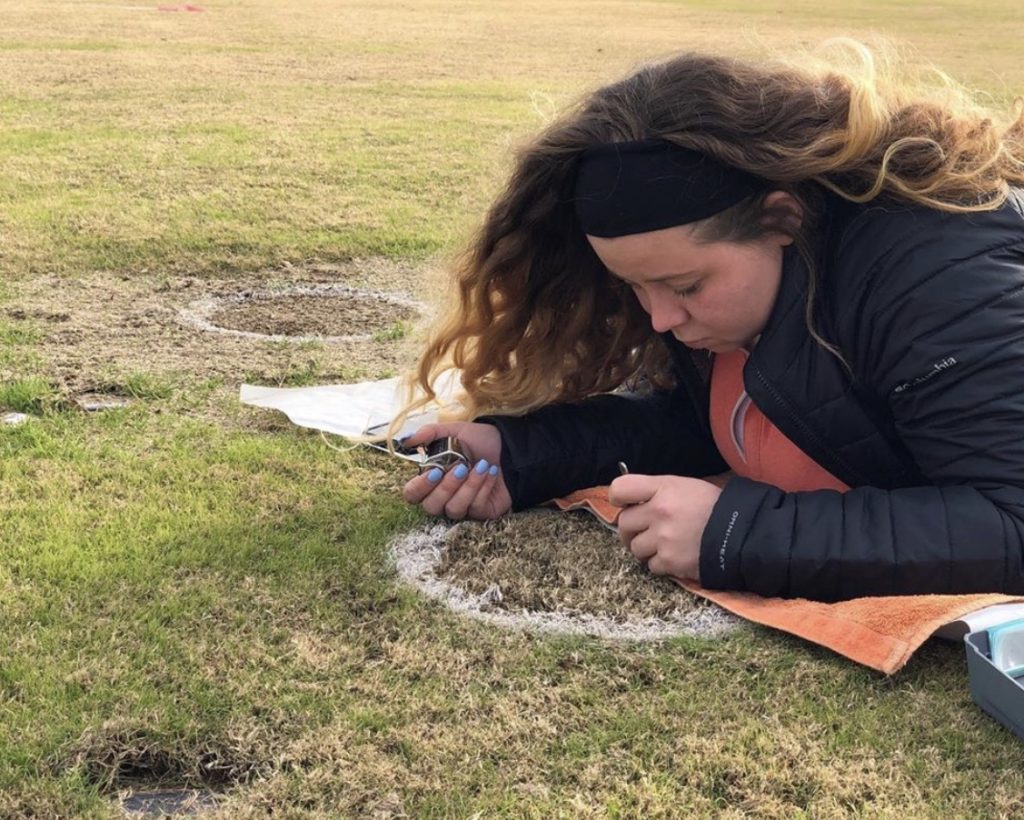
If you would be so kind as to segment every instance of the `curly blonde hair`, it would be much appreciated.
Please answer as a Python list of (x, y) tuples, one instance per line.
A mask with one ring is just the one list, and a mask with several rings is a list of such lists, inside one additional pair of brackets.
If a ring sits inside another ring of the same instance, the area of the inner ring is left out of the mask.
[[(709, 155), (768, 181), (771, 189), (789, 191), (805, 208), (801, 229), (791, 233), (801, 254), (809, 258), (825, 189), (854, 202), (866, 202), (883, 195), (947, 211), (981, 211), (1000, 207), (1012, 186), (1024, 183), (1024, 109), (1019, 98), (1001, 119), (938, 71), (912, 76), (906, 62), (846, 40), (823, 56), (794, 61), (754, 61), (689, 52), (641, 69), (586, 96), (518, 151), (510, 178), (454, 267), (455, 299), (434, 328), (409, 384), (417, 393), (395, 424), (436, 398), (433, 386), (443, 372), (454, 369), (460, 374), (465, 418), (491, 412), (521, 414), (551, 403), (573, 401), (613, 389), (642, 374), (658, 383), (669, 379), (666, 350), (633, 295), (605, 270), (576, 223), (572, 192), (580, 154), (593, 145), (657, 137)], [(752, 241), (768, 230), (785, 229), (783, 215), (765, 211), (762, 194), (695, 225), (699, 241)], [(813, 292), (806, 305), (812, 334)]]

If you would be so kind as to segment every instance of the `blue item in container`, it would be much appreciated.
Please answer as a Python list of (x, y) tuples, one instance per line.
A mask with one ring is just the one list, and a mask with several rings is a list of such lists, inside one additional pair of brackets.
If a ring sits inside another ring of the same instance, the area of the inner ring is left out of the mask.
[(1018, 619), (1013, 621), (993, 627), (988, 630), (991, 656), (993, 664), (1004, 673), (1015, 679), (1024, 676), (1024, 619)]

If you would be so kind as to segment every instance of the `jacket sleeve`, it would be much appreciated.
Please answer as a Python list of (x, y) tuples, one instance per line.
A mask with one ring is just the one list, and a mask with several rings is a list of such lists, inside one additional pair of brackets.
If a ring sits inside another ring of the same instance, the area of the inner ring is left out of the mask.
[(897, 242), (875, 258), (860, 298), (847, 301), (857, 305), (856, 329), (844, 334), (844, 350), (851, 351), (852, 365), (888, 409), (895, 430), (929, 485), (888, 490), (863, 485), (844, 493), (829, 491), (786, 493), (762, 483), (734, 478), (722, 493), (701, 539), (700, 580), (707, 588), (748, 590), (764, 596), (803, 597), (829, 601), (869, 595), (992, 592), (1024, 594), (1024, 223), (1016, 212), (1003, 216), (1002, 230), (990, 230), (969, 218), (952, 219), (941, 237), (918, 233), (919, 240)]
[(674, 473), (701, 477), (728, 469), (717, 450), (693, 418), (685, 391), (681, 388), (646, 395), (616, 394), (600, 395), (575, 404), (551, 405), (521, 417), (488, 416), (476, 420), (496, 425), (502, 436), (501, 467), (516, 511), (588, 487), (607, 484), (618, 475), (617, 462), (624, 461), (632, 472), (650, 474)]

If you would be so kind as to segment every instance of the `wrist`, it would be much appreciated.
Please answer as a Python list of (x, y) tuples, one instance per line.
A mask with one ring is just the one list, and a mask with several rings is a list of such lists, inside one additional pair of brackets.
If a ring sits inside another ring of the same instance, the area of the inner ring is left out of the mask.
[(739, 590), (743, 588), (740, 567), (741, 550), (752, 516), (743, 504), (742, 494), (737, 492), (742, 482), (732, 481), (725, 488), (719, 491), (706, 522), (699, 546), (699, 576), (701, 585), (706, 588)]

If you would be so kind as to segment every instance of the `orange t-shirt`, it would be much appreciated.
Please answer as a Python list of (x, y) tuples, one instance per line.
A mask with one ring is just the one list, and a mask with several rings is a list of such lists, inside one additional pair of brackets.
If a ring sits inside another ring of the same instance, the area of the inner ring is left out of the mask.
[(786, 492), (831, 489), (845, 492), (849, 487), (815, 462), (773, 425), (753, 403), (743, 387), (743, 369), (748, 357), (748, 351), (741, 349), (715, 356), (711, 379), (710, 412), (711, 427), (715, 443), (723, 457), (735, 474), (772, 485)]

